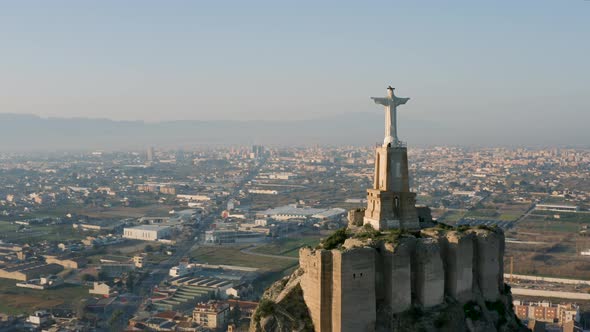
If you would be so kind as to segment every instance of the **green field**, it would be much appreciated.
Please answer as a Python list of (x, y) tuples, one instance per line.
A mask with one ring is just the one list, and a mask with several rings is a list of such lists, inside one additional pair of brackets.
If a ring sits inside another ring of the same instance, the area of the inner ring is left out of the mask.
[(440, 221), (450, 224), (454, 224), (458, 222), (464, 216), (466, 212), (464, 211), (447, 211), (440, 219)]
[(278, 255), (282, 255), (292, 257), (298, 257), (299, 248), (306, 246), (314, 247), (318, 245), (320, 240), (320, 235), (311, 235), (297, 238), (287, 238), (278, 240), (271, 243), (254, 248), (252, 251), (265, 254)]
[(191, 252), (190, 257), (201, 263), (233, 265), (259, 268), (266, 271), (282, 271), (299, 263), (297, 261), (290, 259), (283, 259), (271, 257), (266, 257), (253, 255), (240, 252), (240, 250), (249, 247), (243, 245), (241, 246), (203, 246)]
[[(553, 220), (565, 222), (584, 223), (590, 223), (590, 213), (580, 213), (564, 212), (544, 211), (536, 210), (531, 214), (539, 216), (544, 216), (548, 220)], [(554, 218), (555, 215), (559, 215), (559, 218)]]
[[(86, 234), (74, 229), (71, 225), (67, 224), (59, 225), (40, 225), (24, 226), (18, 225), (5, 221), (0, 221), (0, 239), (6, 242), (19, 243), (28, 243), (46, 240), (47, 241), (57, 241), (76, 240), (85, 238)], [(26, 231), (16, 232), (20, 228), (26, 228)]]
[(573, 233), (577, 234), (580, 229), (580, 223), (561, 220), (559, 219), (547, 218), (543, 216), (533, 215), (529, 215), (528, 217), (518, 223), (520, 229), (526, 229), (530, 231), (535, 231), (535, 230), (552, 232), (569, 233)]
[(472, 210), (468, 211), (465, 215), (465, 217), (480, 219), (496, 219), (499, 215), (499, 214), (498, 210), (494, 209), (478, 209), (476, 210)]
[(514, 221), (519, 218), (522, 214), (506, 212), (501, 212), (501, 213), (498, 217), (499, 220), (506, 221)]
[(7, 234), (15, 233), (19, 226), (6, 221), (0, 221), (0, 234), (3, 236)]
[(36, 290), (16, 287), (17, 280), (4, 279), (0, 279), (0, 312), (13, 315), (27, 313), (39, 309), (46, 309), (58, 306), (65, 306), (74, 308), (81, 299), (89, 296), (88, 289), (84, 287), (75, 285), (63, 285), (56, 289), (44, 290)]

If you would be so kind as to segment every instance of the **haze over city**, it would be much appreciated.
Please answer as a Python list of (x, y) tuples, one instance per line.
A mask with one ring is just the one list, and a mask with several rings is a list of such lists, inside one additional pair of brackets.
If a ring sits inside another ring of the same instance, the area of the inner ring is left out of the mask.
[(590, 332), (590, 88), (589, 81), (590, 0), (465, 1), (320, 1), (54, 0), (0, 1), (0, 332), (110, 332), (115, 331), (144, 332)]
[[(585, 145), (590, 139), (586, 124), (590, 121), (589, 74), (590, 4), (586, 1), (532, 1), (475, 3), (471, 1), (438, 2), (434, 1), (315, 2), (309, 1), (285, 2), (268, 1), (230, 2), (140, 1), (123, 3), (116, 1), (85, 2), (67, 1), (7, 1), (0, 5), (0, 35), (3, 39), (0, 85), (0, 112), (63, 118), (89, 118), (157, 122), (175, 120), (291, 121), (344, 116), (354, 118), (353, 123), (363, 114), (382, 115), (367, 98), (391, 84), (398, 88), (398, 95), (411, 97), (411, 107), (399, 113), (406, 123), (434, 123), (442, 132), (423, 130), (415, 144), (458, 144), (462, 142), (483, 145)], [(326, 134), (336, 133), (337, 128), (324, 126)], [(319, 139), (308, 143), (333, 143), (328, 140)], [(272, 143), (272, 138), (260, 143)]]

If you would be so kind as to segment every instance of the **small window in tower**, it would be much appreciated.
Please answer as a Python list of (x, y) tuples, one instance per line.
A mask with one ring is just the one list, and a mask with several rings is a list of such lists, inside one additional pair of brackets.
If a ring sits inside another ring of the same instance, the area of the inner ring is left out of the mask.
[(356, 279), (356, 274), (353, 274), (353, 279)]

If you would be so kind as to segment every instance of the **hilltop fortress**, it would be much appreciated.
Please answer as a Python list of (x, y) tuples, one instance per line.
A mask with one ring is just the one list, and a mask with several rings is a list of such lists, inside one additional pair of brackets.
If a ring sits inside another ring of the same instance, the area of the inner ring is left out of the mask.
[(462, 304), (471, 303), (499, 302), (505, 294), (502, 265), (504, 248), (504, 237), (500, 231), (485, 229), (450, 230), (442, 227), (432, 227), (413, 233), (402, 233), (394, 237), (378, 234), (372, 236), (370, 231), (356, 230), (335, 250), (304, 248), (300, 250), (301, 286), (305, 303), (309, 310), (315, 331), (374, 331), (377, 326), (389, 325), (388, 318), (416, 307), (427, 309), (442, 305), (447, 298)]
[(456, 228), (432, 221), (429, 208), (416, 205), (416, 194), (410, 192), (408, 171), (407, 146), (397, 138), (397, 107), (406, 103), (410, 99), (395, 97), (393, 88), (389, 87), (387, 98), (372, 98), (377, 103), (385, 106), (385, 136), (383, 144), (375, 149), (375, 169), (373, 185), (367, 192), (367, 207), (350, 211), (348, 215), (348, 227), (338, 231), (315, 248), (301, 248), (299, 254), (299, 268), (290, 276), (276, 283), (267, 290), (252, 321), (251, 331), (314, 331), (318, 332), (409, 331), (516, 331), (522, 328), (512, 309), (509, 289), (503, 281), (504, 234), (500, 229), (463, 227)]

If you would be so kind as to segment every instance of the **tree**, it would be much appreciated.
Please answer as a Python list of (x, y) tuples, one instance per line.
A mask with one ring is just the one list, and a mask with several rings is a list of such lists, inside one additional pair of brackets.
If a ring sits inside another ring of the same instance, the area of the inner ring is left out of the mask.
[(118, 309), (119, 310), (115, 310), (112, 315), (108, 322), (108, 324), (111, 329), (111, 330), (116, 331), (117, 325), (119, 324), (122, 317), (124, 313), (122, 310)]
[(127, 277), (125, 283), (125, 287), (126, 285), (127, 290), (132, 292), (134, 287), (135, 276), (133, 273), (129, 273)]
[(109, 276), (108, 275), (106, 272), (107, 271), (100, 271), (98, 274), (98, 279), (100, 280), (104, 280), (108, 279)]
[(230, 318), (233, 319), (234, 323), (238, 324), (240, 320), (241, 316), (241, 311), (239, 305), (236, 304), (230, 313)]
[(95, 281), (96, 279), (93, 275), (87, 274), (85, 274), (81, 276), (81, 280), (85, 282), (91, 281)]

